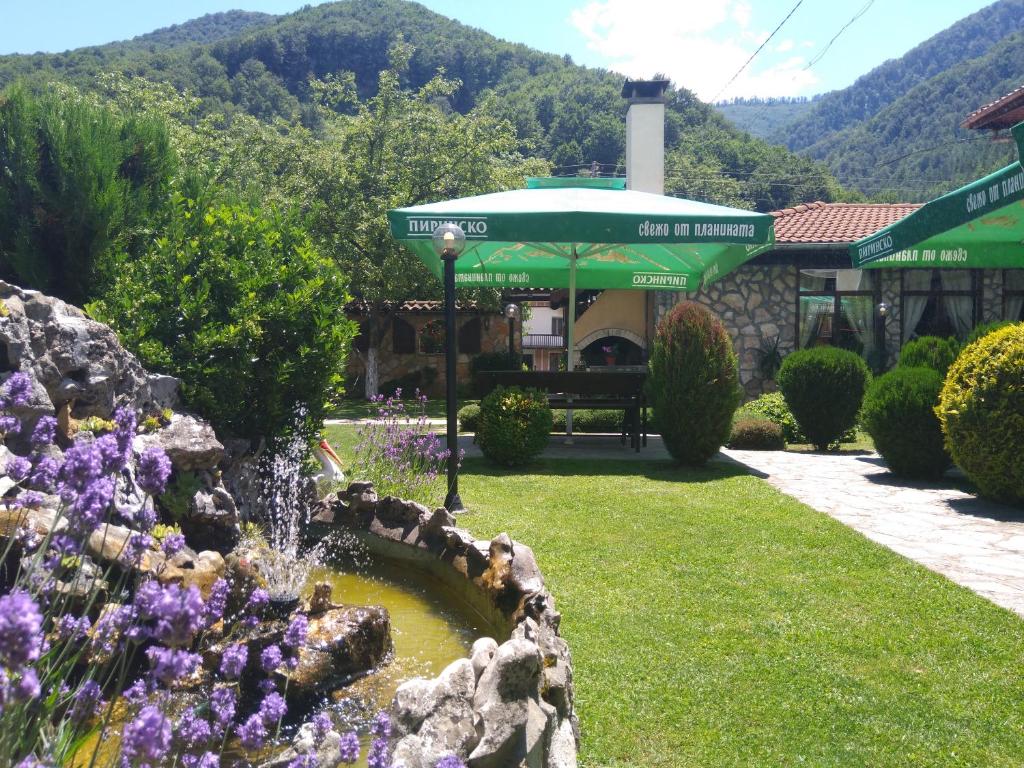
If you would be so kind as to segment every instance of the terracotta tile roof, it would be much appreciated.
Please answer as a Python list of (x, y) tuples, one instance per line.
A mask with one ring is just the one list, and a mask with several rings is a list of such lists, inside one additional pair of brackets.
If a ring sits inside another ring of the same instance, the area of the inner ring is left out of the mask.
[(900, 219), (919, 208), (920, 204), (905, 203), (887, 204), (829, 203), (818, 201), (772, 212), (777, 243), (788, 243), (829, 244), (850, 243), (873, 233), (879, 229)]
[(1020, 86), (1009, 93), (973, 112), (961, 123), (961, 127), (974, 130), (987, 129), (994, 130), (1007, 129), (1024, 119), (1024, 86)]

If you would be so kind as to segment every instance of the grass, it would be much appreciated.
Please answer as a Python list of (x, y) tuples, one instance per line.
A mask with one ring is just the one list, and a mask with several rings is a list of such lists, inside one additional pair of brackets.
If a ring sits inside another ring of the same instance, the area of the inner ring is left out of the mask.
[[(376, 414), (377, 410), (375, 405), (364, 400), (358, 399), (342, 401), (332, 409), (329, 418), (353, 420), (370, 418)], [(432, 419), (442, 419), (446, 417), (444, 397), (427, 400), (426, 406), (426, 415)], [(407, 406), (412, 414), (419, 414), (418, 405), (413, 401), (407, 401)], [(459, 400), (459, 408), (470, 403), (479, 403), (476, 399)]]
[(699, 470), (676, 469), (665, 463), (542, 461), (519, 472), (496, 469), (479, 460), (468, 460), (460, 480), (461, 496), (471, 510), (459, 523), (483, 538), (504, 531), (533, 547), (563, 616), (562, 629), (572, 648), (582, 739), (581, 764), (587, 768), (634, 766), (999, 766), (1020, 765), (1024, 748), (1023, 623), (1017, 617), (870, 541), (727, 464)]
[[(856, 434), (856, 439), (851, 442), (845, 443), (840, 443), (836, 449), (830, 453), (842, 454), (853, 453), (870, 453), (875, 451), (873, 440), (867, 432), (861, 429), (857, 429)], [(810, 453), (818, 451), (813, 445), (806, 443), (804, 444), (787, 444), (786, 449), (788, 451), (803, 453)]]

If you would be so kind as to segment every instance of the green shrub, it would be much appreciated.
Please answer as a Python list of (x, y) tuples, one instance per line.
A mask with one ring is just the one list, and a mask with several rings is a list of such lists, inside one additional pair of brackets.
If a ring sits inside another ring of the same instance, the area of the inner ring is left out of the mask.
[(744, 417), (736, 420), (732, 427), (728, 444), (729, 448), (752, 450), (783, 450), (786, 444), (782, 427), (777, 423), (766, 418), (758, 418)]
[(755, 417), (767, 419), (779, 425), (786, 443), (805, 443), (806, 439), (800, 430), (781, 392), (773, 392), (763, 394), (757, 398), (743, 405), (737, 412), (737, 420), (742, 418)]
[(995, 321), (976, 326), (970, 334), (964, 344), (966, 346), (995, 331), (1014, 324), (1013, 321)]
[(104, 300), (88, 306), (91, 314), (115, 327), (125, 345), (151, 370), (180, 377), (186, 402), (225, 434), (256, 440), (281, 435), (292, 425), (297, 404), (308, 407), (306, 428), (317, 431), (322, 425), (328, 399), (340, 391), (347, 353), (356, 327), (337, 310), (346, 301), (346, 282), (333, 260), (317, 252), (297, 220), (273, 210), (209, 199), (191, 200), (178, 196), (173, 200), (174, 215), (142, 258), (126, 261)]
[(901, 350), (898, 365), (902, 367), (926, 367), (937, 371), (944, 377), (949, 367), (956, 358), (960, 349), (959, 344), (955, 338), (943, 338), (932, 336), (923, 336), (905, 343)]
[(856, 353), (834, 347), (827, 346), (795, 351), (785, 358), (778, 377), (779, 387), (801, 431), (818, 450), (825, 450), (840, 439), (842, 435), (855, 426), (857, 417), (870, 376), (870, 372), (864, 360)]
[(481, 410), (480, 404), (469, 404), (460, 408), (457, 414), (458, 422), (460, 431), (469, 432), (477, 432)]
[(950, 459), (944, 447), (941, 429), (935, 410), (943, 383), (943, 375), (929, 367), (905, 367), (901, 365), (872, 382), (865, 396), (862, 412), (863, 426), (871, 436), (878, 451), (894, 474), (914, 478), (936, 479), (950, 466)]
[(542, 452), (549, 441), (552, 428), (552, 412), (545, 392), (515, 387), (498, 387), (483, 399), (480, 406), (481, 411), (476, 436), (477, 443), (485, 457), (496, 463), (507, 466), (516, 466), (526, 463)]
[(665, 446), (676, 460), (688, 464), (705, 463), (728, 440), (733, 414), (739, 401), (738, 364), (729, 336), (721, 322), (709, 310), (694, 302), (683, 302), (674, 307), (659, 323), (650, 360), (649, 392), (651, 403), (658, 415), (658, 423)]
[[(585, 433), (620, 433), (622, 424), (623, 411), (610, 409), (582, 410), (574, 410), (573, 425), (574, 432)], [(553, 410), (553, 432), (562, 432), (566, 431), (566, 410)]]
[(977, 486), (983, 495), (999, 500), (1018, 504), (1024, 502), (1024, 453), (1021, 449), (1021, 438), (1024, 433), (1024, 323), (1015, 323), (985, 336), (965, 348), (949, 370), (943, 387), (937, 412), (950, 456)]

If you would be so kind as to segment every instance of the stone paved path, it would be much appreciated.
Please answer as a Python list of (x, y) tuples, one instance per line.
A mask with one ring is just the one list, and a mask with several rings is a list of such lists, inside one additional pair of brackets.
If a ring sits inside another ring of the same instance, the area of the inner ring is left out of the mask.
[(902, 480), (891, 475), (878, 455), (834, 455), (725, 450), (721, 453), (755, 471), (776, 488), (854, 528), (872, 540), (918, 562), (1003, 607), (1024, 616), (1024, 510), (992, 503), (950, 487)]

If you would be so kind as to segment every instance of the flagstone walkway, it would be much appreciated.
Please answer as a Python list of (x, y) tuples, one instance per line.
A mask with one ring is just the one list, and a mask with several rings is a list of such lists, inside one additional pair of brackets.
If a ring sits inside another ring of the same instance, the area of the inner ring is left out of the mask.
[(1024, 510), (993, 503), (944, 485), (906, 481), (891, 475), (877, 454), (837, 455), (725, 450), (721, 454), (750, 468), (776, 488), (854, 528), (871, 539), (943, 575), (1003, 607), (1024, 616)]

